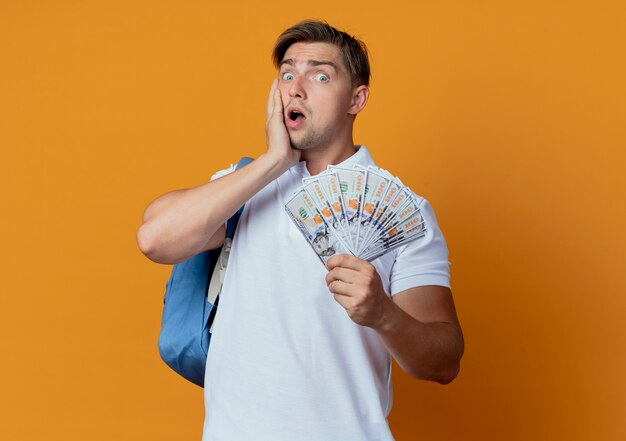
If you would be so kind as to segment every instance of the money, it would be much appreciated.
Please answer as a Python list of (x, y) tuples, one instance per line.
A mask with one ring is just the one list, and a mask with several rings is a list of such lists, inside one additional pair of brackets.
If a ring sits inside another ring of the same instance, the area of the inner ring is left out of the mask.
[(398, 179), (385, 170), (373, 166), (365, 167), (356, 164), (353, 168), (334, 166), (329, 166), (327, 170), (315, 176), (303, 179), (303, 184), (286, 203), (285, 210), (320, 259), (324, 263), (335, 254), (347, 253), (369, 261), (373, 260), (398, 247), (425, 236), (427, 229), (420, 208), (421, 198), (418, 197)]
[(346, 212), (346, 225), (349, 232), (350, 248), (353, 249), (357, 247), (359, 230), (360, 225), (359, 220), (362, 200), (365, 190), (365, 173), (359, 170), (333, 166), (329, 166), (325, 173), (334, 173), (339, 181), (345, 208)]
[(340, 234), (330, 225), (313, 201), (305, 189), (295, 194), (287, 203), (285, 207), (286, 211), (297, 226), (320, 259), (324, 263), (335, 254), (350, 253), (350, 249), (346, 247), (340, 238)]

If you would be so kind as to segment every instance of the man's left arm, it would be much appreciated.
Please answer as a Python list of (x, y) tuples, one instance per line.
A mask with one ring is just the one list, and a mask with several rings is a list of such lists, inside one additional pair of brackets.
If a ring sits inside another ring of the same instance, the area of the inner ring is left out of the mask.
[(372, 264), (353, 256), (342, 254), (332, 258), (327, 262), (328, 272), (326, 282), (336, 301), (341, 304), (355, 323), (375, 329), (381, 339), (403, 370), (417, 378), (446, 384), (452, 381), (459, 372), (461, 359), (464, 349), (463, 337), (450, 289), (446, 287), (431, 285), (411, 288), (396, 294), (391, 299), (385, 292), (380, 277)]

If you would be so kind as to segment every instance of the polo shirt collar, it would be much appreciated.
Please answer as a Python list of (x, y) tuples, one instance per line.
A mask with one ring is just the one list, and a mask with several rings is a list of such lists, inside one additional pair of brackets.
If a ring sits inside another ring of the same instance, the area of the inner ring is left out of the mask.
[[(341, 162), (336, 166), (351, 168), (356, 164), (358, 164), (366, 167), (369, 165), (375, 165), (374, 161), (366, 146), (360, 145), (352, 156)], [(299, 163), (293, 166), (290, 170), (291, 172), (300, 177), (306, 177), (310, 176), (305, 161), (300, 161)]]

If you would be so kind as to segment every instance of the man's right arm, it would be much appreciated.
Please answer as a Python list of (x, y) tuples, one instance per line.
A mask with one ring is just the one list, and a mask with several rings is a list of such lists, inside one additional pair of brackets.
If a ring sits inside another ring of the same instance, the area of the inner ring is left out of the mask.
[(153, 261), (166, 264), (174, 264), (187, 259), (205, 250), (220, 247), (225, 237), (224, 224), (245, 202), (270, 182), (278, 177), (299, 160), (300, 152), (291, 148), (284, 121), (282, 101), (275, 80), (269, 96), (266, 128), (268, 151), (247, 166), (223, 177), (190, 189), (173, 191), (158, 198), (149, 205), (145, 211), (142, 224), (137, 233), (137, 241), (142, 252)]

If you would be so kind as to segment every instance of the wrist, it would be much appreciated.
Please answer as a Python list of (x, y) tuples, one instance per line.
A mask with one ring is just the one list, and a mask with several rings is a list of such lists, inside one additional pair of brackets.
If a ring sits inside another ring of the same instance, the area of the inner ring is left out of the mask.
[(385, 295), (381, 303), (381, 312), (378, 320), (370, 327), (381, 334), (386, 334), (394, 332), (394, 328), (397, 321), (396, 316), (400, 309), (393, 301), (393, 300)]
[(272, 151), (267, 151), (261, 155), (258, 159), (265, 163), (269, 167), (270, 171), (275, 173), (277, 178), (278, 177), (298, 162), (297, 158), (290, 157), (289, 155), (285, 155)]

